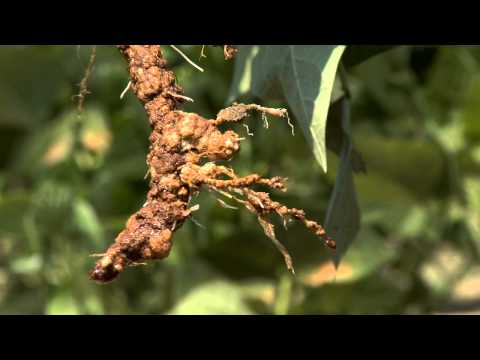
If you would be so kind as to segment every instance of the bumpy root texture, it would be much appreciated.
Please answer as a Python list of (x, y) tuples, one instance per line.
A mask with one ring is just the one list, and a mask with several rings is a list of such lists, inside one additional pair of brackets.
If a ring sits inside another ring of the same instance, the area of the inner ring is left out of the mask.
[(268, 179), (255, 174), (239, 178), (232, 169), (214, 163), (220, 160), (230, 160), (239, 149), (241, 139), (233, 130), (221, 131), (219, 125), (240, 122), (252, 111), (280, 118), (288, 118), (287, 110), (283, 109), (272, 109), (253, 104), (236, 104), (220, 111), (215, 119), (206, 119), (196, 114), (177, 111), (177, 105), (185, 100), (180, 87), (176, 85), (174, 73), (168, 71), (159, 45), (118, 45), (119, 49), (127, 61), (131, 82), (131, 88), (144, 106), (152, 129), (150, 150), (147, 159), (150, 188), (144, 206), (129, 218), (124, 229), (97, 262), (90, 274), (91, 279), (100, 282), (108, 282), (114, 279), (128, 266), (140, 264), (147, 260), (160, 259), (168, 256), (172, 246), (172, 235), (199, 206), (187, 207), (192, 195), (205, 188), (215, 191), (241, 204), (256, 215), (265, 232), (283, 255), (288, 268), (293, 272), (291, 257), (283, 245), (276, 239), (273, 226), (268, 219), (269, 214), (278, 214), (285, 224), (292, 219), (300, 221), (315, 234), (323, 239), (328, 247), (335, 249), (335, 242), (327, 236), (323, 228), (315, 222), (306, 218), (302, 210), (292, 209), (271, 200), (269, 194), (252, 190), (252, 186), (259, 185), (286, 192), (285, 178), (275, 177)]

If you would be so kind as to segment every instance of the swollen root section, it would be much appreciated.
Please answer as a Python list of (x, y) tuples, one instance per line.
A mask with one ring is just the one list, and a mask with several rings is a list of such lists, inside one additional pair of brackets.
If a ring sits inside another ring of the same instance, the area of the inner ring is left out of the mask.
[(252, 112), (260, 112), (263, 118), (272, 117), (289, 120), (287, 110), (268, 108), (253, 104), (235, 104), (220, 111), (215, 119), (206, 119), (197, 114), (180, 111), (176, 107), (185, 100), (180, 87), (176, 85), (174, 74), (168, 70), (159, 45), (118, 45), (119, 49), (127, 61), (132, 89), (145, 108), (152, 131), (150, 138), (150, 149), (147, 159), (150, 186), (145, 205), (130, 217), (115, 241), (101, 256), (90, 273), (91, 279), (104, 283), (114, 280), (126, 267), (142, 264), (146, 261), (165, 258), (170, 254), (174, 234), (199, 206), (187, 208), (191, 197), (203, 189), (215, 191), (240, 204), (256, 215), (264, 231), (284, 257), (287, 266), (293, 273), (293, 262), (287, 250), (276, 238), (273, 226), (268, 218), (272, 214), (278, 215), (286, 226), (290, 220), (300, 221), (329, 247), (335, 250), (335, 242), (327, 236), (323, 227), (314, 221), (307, 219), (303, 210), (291, 209), (280, 203), (271, 200), (269, 193), (253, 190), (257, 185), (280, 191), (286, 191), (286, 179), (281, 177), (265, 178), (257, 174), (240, 177), (230, 168), (215, 163), (221, 160), (231, 160), (240, 149), (241, 137), (232, 130), (222, 131), (219, 126), (226, 123), (240, 123)]

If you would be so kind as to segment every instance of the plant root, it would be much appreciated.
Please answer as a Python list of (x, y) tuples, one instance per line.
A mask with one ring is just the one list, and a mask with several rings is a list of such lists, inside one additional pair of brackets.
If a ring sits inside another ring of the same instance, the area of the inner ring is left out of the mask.
[(229, 60), (233, 59), (238, 51), (239, 50), (232, 45), (224, 45), (224, 54), (225, 60)]
[[(95, 44), (92, 48), (88, 64), (85, 70), (84, 75), (79, 85), (79, 93), (73, 97), (78, 98), (77, 111), (79, 115), (83, 112), (84, 105), (86, 97), (90, 93), (88, 89), (88, 82), (92, 74), (96, 59), (97, 49)], [(79, 51), (79, 46), (76, 51)], [(79, 57), (79, 52), (78, 54)]]
[(149, 260), (166, 258), (169, 254), (172, 246), (172, 236), (199, 206), (188, 208), (189, 200), (204, 188), (217, 192), (241, 204), (256, 216), (265, 233), (283, 255), (288, 269), (294, 273), (292, 260), (285, 247), (276, 239), (273, 226), (268, 219), (269, 214), (277, 214), (283, 221), (285, 227), (290, 219), (302, 222), (313, 233), (324, 240), (325, 245), (335, 250), (335, 242), (327, 236), (322, 226), (307, 218), (303, 210), (291, 209), (280, 203), (271, 200), (268, 193), (254, 191), (251, 187), (259, 185), (286, 192), (286, 179), (280, 177), (264, 178), (257, 174), (238, 177), (232, 169), (214, 163), (220, 160), (231, 160), (239, 150), (241, 138), (233, 130), (221, 131), (218, 126), (227, 123), (239, 123), (252, 111), (279, 118), (288, 118), (287, 110), (267, 108), (254, 104), (235, 104), (220, 111), (215, 119), (206, 119), (197, 114), (177, 110), (177, 105), (189, 100), (182, 95), (182, 89), (176, 84), (174, 74), (167, 69), (160, 45), (118, 45), (119, 50), (127, 61), (131, 84), (130, 88), (144, 105), (152, 130), (149, 139), (151, 143), (147, 160), (150, 188), (144, 206), (130, 217), (112, 245), (106, 251), (90, 273), (91, 279), (104, 283), (113, 280), (128, 266), (134, 266)]

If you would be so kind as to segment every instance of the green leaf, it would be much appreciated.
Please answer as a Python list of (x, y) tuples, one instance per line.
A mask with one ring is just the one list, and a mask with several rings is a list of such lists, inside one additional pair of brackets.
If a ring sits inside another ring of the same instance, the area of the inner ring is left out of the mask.
[(252, 76), (252, 66), (253, 60), (258, 53), (259, 47), (250, 45), (242, 45), (236, 57), (235, 64), (234, 73), (232, 83), (229, 94), (226, 104), (228, 106), (240, 96), (249, 92), (251, 88)]
[[(326, 143), (327, 148), (339, 156), (341, 155), (344, 139), (346, 135), (342, 127), (341, 115), (342, 113), (341, 109), (342, 101), (338, 100), (331, 104), (327, 118)], [(367, 173), (366, 165), (360, 153), (354, 149), (352, 149), (351, 160), (353, 171), (356, 173)]]
[(425, 284), (430, 290), (431, 293), (442, 294), (448, 294), (457, 281), (468, 265), (467, 259), (464, 253), (460, 252), (450, 245), (448, 244), (444, 244), (435, 250), (428, 261), (422, 264), (421, 268), (419, 270), (419, 274)]
[[(359, 150), (368, 165), (368, 175), (377, 174), (389, 179), (394, 182), (405, 187), (411, 194), (426, 197), (434, 195), (438, 190), (445, 178), (447, 169), (445, 160), (438, 146), (431, 141), (417, 137), (405, 138), (380, 136), (367, 129), (357, 129), (354, 136), (355, 144)], [(371, 193), (364, 198), (370, 198), (382, 195)], [(418, 169), (428, 169), (428, 171), (418, 171)], [(382, 187), (382, 193), (388, 193)], [(442, 196), (448, 195), (444, 190)], [(375, 188), (375, 192), (379, 193)]]
[[(72, 62), (67, 64), (60, 60), (64, 55), (66, 59), (74, 60), (74, 48), (70, 46), (35, 46), (17, 45), (15, 46), (3, 46), (0, 61), (0, 66), (2, 70), (2, 80), (0, 84), (0, 106), (2, 113), (0, 124), (9, 124), (17, 128), (30, 129), (48, 118), (51, 108), (59, 98), (67, 99), (71, 94), (72, 82), (66, 74), (72, 73), (76, 64)], [(31, 63), (34, 58), (34, 64)]]
[(467, 210), (465, 216), (467, 221), (467, 225), (471, 234), (475, 246), (476, 246), (478, 253), (480, 253), (480, 183), (478, 177), (468, 176), (464, 181), (464, 187), (467, 199)]
[(240, 53), (245, 52), (236, 64), (234, 79), (228, 100), (232, 101), (250, 89), (251, 94), (265, 100), (286, 100), (295, 117), (299, 123), (308, 142), (312, 149), (317, 160), (322, 168), (327, 171), (325, 136), (327, 115), (335, 79), (337, 67), (345, 47), (341, 45), (266, 45), (250, 47), (240, 47)]
[(293, 278), (287, 272), (280, 277), (279, 283), (277, 287), (277, 292), (274, 307), (274, 315), (288, 315), (291, 302), (292, 291), (293, 285)]
[(109, 148), (111, 144), (112, 136), (105, 119), (105, 115), (98, 109), (93, 109), (84, 112), (81, 117), (81, 125), (82, 125), (80, 137), (83, 146), (91, 152), (102, 156)]
[(29, 134), (20, 148), (17, 160), (13, 165), (15, 170), (22, 173), (31, 174), (59, 164), (66, 161), (72, 152), (74, 145), (74, 126), (77, 119), (77, 114), (72, 110), (61, 115), (50, 123), (38, 127), (37, 130)]
[(14, 260), (11, 264), (10, 268), (13, 273), (20, 274), (32, 274), (37, 272), (41, 269), (43, 262), (42, 257), (38, 254), (34, 254), (32, 255), (18, 258)]
[(309, 287), (317, 287), (326, 285), (333, 282), (336, 284), (352, 283), (368, 276), (376, 271), (382, 266), (392, 260), (398, 252), (391, 246), (386, 246), (384, 239), (372, 227), (362, 226), (359, 236), (365, 241), (355, 242), (349, 250), (347, 255), (343, 259), (341, 264), (337, 269), (329, 262), (324, 262), (303, 270), (299, 274), (299, 278), (300, 282)]
[(70, 292), (64, 291), (63, 292), (59, 292), (52, 297), (48, 302), (46, 310), (46, 315), (78, 315), (81, 313), (77, 304), (73, 296)]
[(102, 245), (103, 241), (103, 228), (100, 222), (96, 212), (92, 205), (88, 202), (81, 198), (75, 200), (73, 207), (73, 214), (74, 222), (76, 226), (80, 231), (84, 235), (91, 240), (94, 245), (98, 246)]
[(23, 227), (23, 219), (27, 209), (28, 209), (31, 204), (31, 198), (28, 193), (18, 192), (12, 192), (0, 197), (0, 234), (10, 233), (13, 234), (20, 234)]
[(342, 127), (345, 134), (343, 141), (340, 163), (332, 196), (330, 200), (325, 222), (327, 233), (337, 242), (337, 248), (334, 254), (334, 261), (337, 266), (348, 248), (355, 238), (360, 227), (360, 212), (356, 195), (355, 186), (353, 179), (352, 158), (353, 145), (351, 140), (350, 121), (350, 105), (347, 99), (342, 99)]
[(245, 314), (252, 314), (247, 305), (243, 302), (241, 289), (227, 281), (218, 280), (205, 283), (195, 288), (179, 301), (170, 313), (175, 314), (202, 315), (236, 314), (236, 315)]

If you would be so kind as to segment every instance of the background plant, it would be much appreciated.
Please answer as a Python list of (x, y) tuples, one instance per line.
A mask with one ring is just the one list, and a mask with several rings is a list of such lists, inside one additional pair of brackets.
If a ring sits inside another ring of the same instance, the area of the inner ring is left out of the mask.
[[(103, 287), (87, 281), (86, 273), (94, 260), (87, 256), (94, 249), (105, 248), (124, 224), (126, 217), (142, 204), (148, 185), (143, 179), (149, 131), (143, 109), (130, 92), (120, 101), (119, 96), (128, 81), (124, 63), (114, 47), (100, 45), (81, 119), (73, 101), (90, 55), (91, 47), (43, 46), (3, 46), (0, 50), (0, 256), (0, 313), (293, 313), (426, 313), (448, 311), (474, 311), (478, 309), (480, 205), (478, 123), (480, 87), (479, 68), (480, 52), (477, 47), (396, 47), (359, 63), (380, 49), (346, 47), (342, 54), (351, 97), (351, 140), (368, 171), (353, 175), (361, 221), (359, 231), (336, 271), (321, 243), (299, 225), (277, 235), (289, 249), (295, 261), (297, 276), (291, 278), (278, 254), (248, 212), (223, 209), (206, 193), (197, 199), (203, 209), (176, 234), (174, 249), (167, 260), (126, 272), (120, 281)], [(235, 64), (224, 61), (221, 48), (207, 48), (206, 57), (197, 62), (201, 46), (185, 46), (180, 48), (206, 70), (201, 74), (173, 51), (165, 51), (180, 83), (195, 102), (184, 108), (210, 117), (235, 98), (272, 106), (289, 106), (297, 132), (293, 137), (287, 124), (277, 123), (266, 130), (258, 117), (247, 122), (254, 136), (245, 141), (234, 165), (240, 174), (257, 173), (289, 176), (289, 193), (277, 195), (281, 201), (306, 210), (312, 218), (325, 219), (341, 166), (342, 141), (342, 128), (327, 126), (327, 141), (334, 140), (322, 158), (300, 132), (307, 122), (299, 116), (276, 67), (288, 64), (283, 50), (259, 46), (255, 55), (241, 47)], [(320, 45), (303, 65), (309, 75), (318, 71), (318, 54), (327, 50)], [(342, 94), (340, 81), (333, 79), (333, 101)], [(249, 70), (238, 70), (248, 53), (251, 58)], [(267, 67), (270, 55), (276, 60), (271, 67)]]

